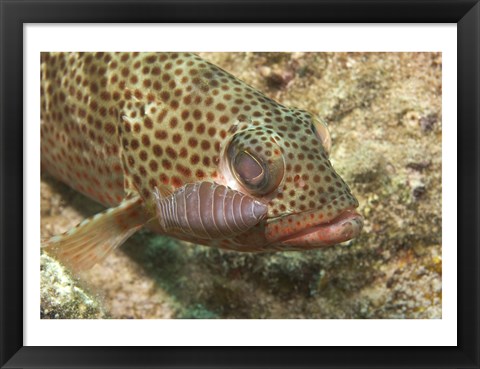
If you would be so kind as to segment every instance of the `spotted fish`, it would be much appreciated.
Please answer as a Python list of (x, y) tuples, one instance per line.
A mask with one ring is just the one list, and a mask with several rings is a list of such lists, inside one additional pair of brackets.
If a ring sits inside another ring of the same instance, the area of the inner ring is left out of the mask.
[(283, 106), (216, 66), (193, 54), (182, 53), (41, 53), (41, 167), (71, 187), (105, 206), (106, 210), (87, 219), (67, 232), (44, 241), (41, 246), (75, 270), (89, 268), (101, 260), (139, 229), (146, 227), (158, 233), (200, 244), (238, 251), (264, 251), (303, 250), (328, 246), (357, 237), (363, 226), (362, 217), (353, 210), (359, 205), (345, 183), (334, 170), (329, 160), (331, 141), (327, 127), (321, 120), (306, 111)]

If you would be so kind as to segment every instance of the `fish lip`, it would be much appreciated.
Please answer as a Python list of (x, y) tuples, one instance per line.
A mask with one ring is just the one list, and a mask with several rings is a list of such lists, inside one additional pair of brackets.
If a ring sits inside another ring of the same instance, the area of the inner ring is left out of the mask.
[[(315, 213), (319, 211), (321, 211), (325, 209), (337, 199), (332, 199), (332, 200), (324, 204), (320, 207), (301, 212), (293, 212), (273, 217), (267, 217), (266, 220), (267, 224), (269, 223), (273, 223), (278, 220), (286, 217), (287, 216), (301, 215), (304, 214)], [(344, 212), (349, 211), (355, 211), (355, 210), (359, 205), (357, 201), (357, 204), (349, 207), (344, 210)], [(326, 224), (332, 221), (341, 215), (343, 212), (334, 218), (333, 218), (327, 222), (322, 223)]]
[[(271, 242), (273, 244), (279, 244), (285, 246), (289, 246), (293, 249), (306, 249), (324, 247), (344, 242), (356, 237), (361, 231), (363, 227), (363, 217), (354, 209), (357, 207), (351, 207), (346, 209), (334, 218), (326, 222), (313, 225), (307, 228), (291, 234), (285, 235)], [(319, 237), (314, 241), (315, 235), (319, 236), (322, 232), (326, 234), (323, 240)]]

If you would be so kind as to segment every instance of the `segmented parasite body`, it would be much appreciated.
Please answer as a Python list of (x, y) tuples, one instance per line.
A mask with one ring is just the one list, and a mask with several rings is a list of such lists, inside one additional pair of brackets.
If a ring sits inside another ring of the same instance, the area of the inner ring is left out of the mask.
[(158, 233), (200, 244), (238, 251), (264, 251), (303, 250), (328, 246), (356, 237), (362, 229), (362, 217), (353, 210), (359, 205), (347, 185), (335, 171), (329, 160), (331, 141), (327, 127), (321, 120), (307, 111), (283, 106), (216, 66), (193, 54), (185, 53), (41, 53), (41, 168), (73, 188), (107, 207), (105, 211), (89, 218), (64, 234), (55, 236), (41, 243), (45, 250), (74, 268), (88, 268), (95, 264), (139, 229), (146, 227)]
[(182, 230), (184, 233), (206, 239), (216, 239), (240, 234), (245, 232), (265, 217), (268, 209), (266, 205), (240, 192), (219, 184), (206, 182), (187, 184), (170, 196), (162, 198), (156, 190), (157, 212), (161, 227), (167, 232), (173, 230)]

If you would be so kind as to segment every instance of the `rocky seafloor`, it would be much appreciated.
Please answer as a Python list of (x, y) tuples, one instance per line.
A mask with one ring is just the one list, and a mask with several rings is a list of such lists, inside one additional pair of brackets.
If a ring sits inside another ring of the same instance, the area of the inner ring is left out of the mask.
[[(43, 253), (41, 259), (41, 318), (408, 318), (441, 318), (442, 292), (441, 142), (442, 128), (441, 84), (442, 62), (441, 53), (200, 53), (203, 57), (222, 67), (285, 105), (299, 107), (325, 118), (329, 125), (333, 141), (331, 160), (334, 167), (348, 184), (360, 203), (358, 211), (366, 218), (362, 236), (343, 244), (320, 250), (258, 254), (238, 253), (190, 244), (143, 231), (135, 235), (102, 263), (87, 271), (73, 277), (60, 264)], [(65, 231), (86, 217), (100, 211), (102, 207), (53, 179), (46, 173), (41, 174), (41, 237), (47, 237)]]

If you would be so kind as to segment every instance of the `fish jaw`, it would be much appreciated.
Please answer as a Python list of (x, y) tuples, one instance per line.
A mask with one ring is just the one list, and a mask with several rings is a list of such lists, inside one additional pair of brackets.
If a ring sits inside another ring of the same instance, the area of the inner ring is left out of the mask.
[(355, 211), (353, 207), (341, 212), (332, 219), (320, 222), (316, 219), (319, 212), (312, 212), (297, 214), (292, 214), (270, 222), (266, 225), (265, 236), (267, 242), (273, 249), (288, 250), (302, 250), (320, 248), (330, 246), (353, 239), (359, 235), (363, 227), (363, 217)]

